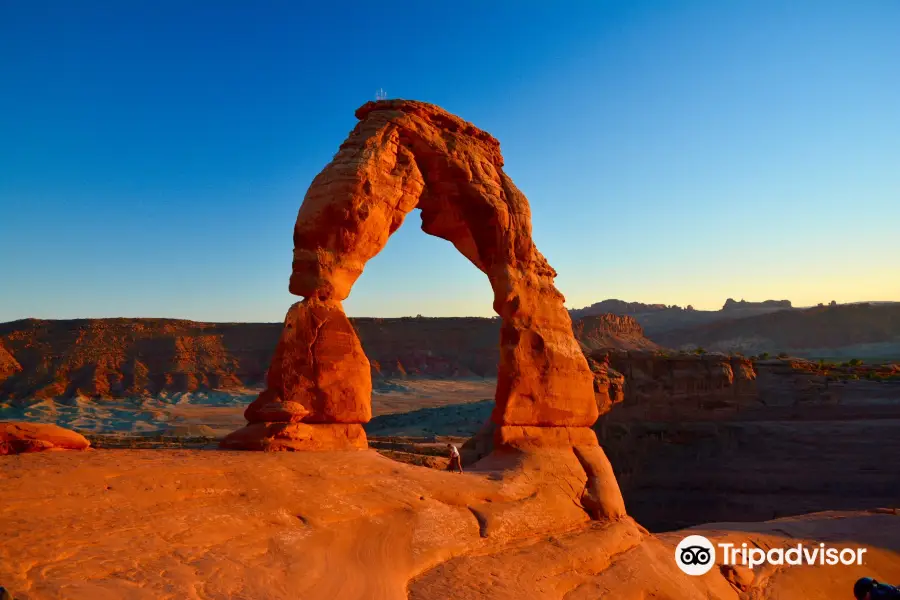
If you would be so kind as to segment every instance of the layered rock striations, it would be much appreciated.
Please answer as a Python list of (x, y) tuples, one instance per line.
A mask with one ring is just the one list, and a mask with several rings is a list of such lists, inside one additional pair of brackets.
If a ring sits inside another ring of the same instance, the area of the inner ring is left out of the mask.
[[(315, 178), (300, 208), (294, 231), (294, 255), (289, 290), (305, 300), (291, 308), (275, 360), (275, 371), (300, 356), (313, 372), (334, 358), (319, 353), (330, 347), (317, 341), (320, 329), (335, 323), (346, 347), (359, 346), (354, 331), (337, 325), (346, 322), (341, 305), (368, 261), (383, 249), (388, 239), (415, 207), (421, 210), (422, 230), (447, 240), (488, 277), (494, 293), (493, 307), (501, 318), (499, 367), (493, 421), (498, 425), (497, 440), (506, 446), (533, 446), (539, 438), (554, 446), (594, 437), (589, 428), (598, 416), (591, 371), (572, 332), (572, 324), (561, 293), (552, 285), (556, 273), (532, 242), (529, 202), (503, 171), (503, 161), (497, 139), (433, 105), (396, 99), (366, 104), (355, 113), (360, 121), (329, 165)], [(263, 406), (267, 415), (278, 414), (277, 404), (290, 402), (310, 412), (298, 419), (305, 423), (364, 423), (368, 417), (358, 406), (363, 400), (352, 392), (330, 393), (323, 382), (299, 372), (298, 384), (291, 386), (271, 375), (268, 388), (247, 410), (248, 419), (257, 418)], [(362, 351), (344, 358), (338, 371), (362, 393), (370, 387), (370, 366)], [(251, 422), (248, 427), (268, 432), (272, 423), (294, 423), (296, 411), (276, 421)], [(225, 439), (226, 447), (248, 447), (246, 430)], [(296, 333), (288, 325), (299, 317), (304, 329)]]
[(330, 449), (336, 447), (366, 447), (365, 435), (361, 425), (371, 419), (371, 398), (372, 386), (369, 364), (355, 331), (338, 303), (311, 298), (291, 307), (286, 317), (283, 331), (267, 374), (266, 388), (245, 410), (248, 426), (228, 436), (221, 444), (225, 448), (269, 450), (298, 449)]
[(613, 370), (624, 377), (624, 402), (616, 410), (618, 415), (624, 413), (649, 418), (668, 418), (671, 414), (680, 419), (695, 411), (707, 415), (715, 411), (730, 410), (742, 405), (759, 404), (756, 381), (757, 374), (751, 361), (742, 357), (711, 353), (702, 355), (690, 354), (668, 354), (657, 351), (599, 351), (591, 354), (592, 360), (606, 360)]
[(738, 356), (625, 352), (613, 352), (608, 355), (611, 368), (620, 369), (625, 378), (624, 400), (612, 403), (595, 425), (599, 440), (608, 454), (629, 505), (629, 513), (651, 529), (663, 530), (706, 522), (769, 518), (826, 510), (851, 510), (892, 505), (900, 493), (900, 480), (893, 458), (900, 450), (900, 380), (893, 377), (897, 367), (840, 367), (796, 359), (753, 361)]
[[(264, 384), (284, 323), (209, 323), (170, 319), (139, 318), (115, 319), (41, 320), (31, 319), (0, 323), (0, 400), (18, 403), (77, 398), (98, 400), (219, 391), (240, 393)], [(373, 380), (412, 377), (437, 378), (496, 378), (499, 359), (498, 343), (501, 324), (500, 318), (456, 317), (402, 317), (398, 318), (350, 318), (350, 322), (359, 337), (370, 364)], [(615, 317), (599, 316), (574, 321), (574, 333), (585, 349), (629, 349), (654, 346), (648, 339), (635, 337), (637, 332)]]
[(658, 345), (645, 337), (643, 329), (639, 323), (632, 317), (607, 313), (598, 315), (591, 315), (576, 319), (573, 323), (573, 330), (577, 339), (586, 353), (598, 350), (650, 350), (661, 349)]
[(148, 396), (184, 392), (204, 392), (212, 390), (235, 390), (259, 384), (264, 378), (280, 328), (279, 324), (206, 323), (168, 319), (116, 319), (45, 320), (29, 319), (0, 324), (0, 341), (13, 360), (4, 362), (0, 352), (0, 365), (7, 364), (7, 368), (0, 367), (0, 399), (21, 402), (50, 399), (91, 398), (99, 399)]

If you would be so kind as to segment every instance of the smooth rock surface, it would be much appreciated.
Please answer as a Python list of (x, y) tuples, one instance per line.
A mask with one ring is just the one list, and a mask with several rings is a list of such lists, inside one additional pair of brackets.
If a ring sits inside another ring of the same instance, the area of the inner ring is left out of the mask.
[(235, 450), (251, 450), (272, 452), (281, 451), (318, 451), (363, 449), (367, 448), (367, 438), (362, 425), (337, 423), (321, 424), (293, 423), (279, 423), (252, 423), (226, 436), (219, 444), (222, 449)]
[(52, 424), (8, 421), (0, 423), (0, 455), (4, 455), (46, 451), (51, 450), (84, 450), (90, 447), (90, 443), (85, 437), (78, 433)]
[[(584, 474), (570, 473), (574, 456), (552, 451), (521, 454), (513, 464), (493, 457), (493, 468), (459, 474), (396, 463), (373, 452), (271, 453), (144, 450), (97, 450), (87, 453), (39, 453), (0, 461), (3, 500), (0, 504), (0, 581), (14, 596), (34, 600), (89, 598), (99, 600), (225, 600), (296, 600), (516, 599), (729, 600), (768, 598), (775, 600), (844, 600), (857, 577), (868, 575), (886, 581), (900, 581), (900, 517), (893, 511), (824, 514), (765, 523), (728, 523), (654, 537), (628, 518), (593, 522), (576, 502)], [(807, 567), (761, 572), (743, 597), (716, 568), (700, 578), (683, 575), (674, 563), (674, 546), (687, 533), (764, 547), (819, 542), (865, 545), (868, 549), (864, 567)]]

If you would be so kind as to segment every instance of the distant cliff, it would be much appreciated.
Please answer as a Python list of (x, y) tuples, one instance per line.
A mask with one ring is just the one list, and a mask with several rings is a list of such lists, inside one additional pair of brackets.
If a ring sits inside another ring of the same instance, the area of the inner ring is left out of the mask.
[[(586, 316), (604, 314), (608, 313), (618, 315), (629, 315), (662, 311), (669, 309), (669, 307), (663, 304), (648, 304), (637, 302), (627, 302), (615, 299), (608, 299), (580, 309), (573, 309), (569, 311), (573, 319)], [(670, 307), (680, 310), (680, 307)]]
[(892, 505), (900, 493), (900, 481), (895, 458), (900, 452), (900, 367), (882, 367), (880, 378), (867, 378), (870, 367), (832, 368), (801, 360), (748, 361), (744, 358), (719, 354), (692, 355), (645, 352), (610, 352), (610, 365), (624, 375), (624, 398), (612, 399), (595, 426), (600, 442), (609, 457), (632, 516), (653, 530), (668, 530), (713, 521), (759, 520), (825, 510), (853, 510)]
[(760, 302), (735, 301), (729, 297), (720, 311), (695, 310), (692, 306), (681, 307), (676, 305), (647, 304), (617, 300), (605, 300), (580, 309), (570, 310), (570, 314), (575, 318), (606, 313), (633, 317), (643, 328), (647, 336), (655, 341), (659, 335), (670, 331), (732, 319), (792, 309), (791, 301), (785, 300), (768, 300)]
[(589, 351), (601, 349), (634, 350), (660, 348), (657, 344), (647, 339), (640, 324), (633, 317), (610, 314), (602, 314), (583, 317), (573, 322), (573, 330), (582, 347)]
[(739, 302), (729, 297), (725, 302), (721, 310), (724, 311), (736, 310), (752, 308), (759, 308), (788, 309), (792, 308), (792, 303), (788, 300), (767, 300), (760, 302), (748, 302), (742, 299)]
[(794, 355), (840, 357), (876, 357), (893, 358), (900, 357), (900, 303), (886, 304), (861, 304), (822, 306), (805, 309), (781, 310), (660, 332), (653, 336), (654, 340), (667, 347), (691, 349), (700, 346), (707, 350), (753, 354), (765, 352), (773, 355), (784, 352)]
[[(49, 398), (111, 398), (213, 390), (234, 390), (261, 385), (282, 328), (282, 323), (207, 323), (168, 319), (110, 319), (42, 320), (30, 319), (0, 324), (0, 399)], [(371, 364), (374, 378), (416, 376), (448, 378), (496, 377), (498, 358), (499, 318), (351, 318)], [(657, 347), (642, 336), (639, 325), (631, 319), (610, 316), (590, 318), (573, 326), (587, 348), (636, 349)]]

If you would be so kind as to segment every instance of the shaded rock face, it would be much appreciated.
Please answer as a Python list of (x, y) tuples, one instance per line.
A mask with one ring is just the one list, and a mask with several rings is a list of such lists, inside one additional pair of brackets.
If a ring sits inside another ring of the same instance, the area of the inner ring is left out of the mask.
[(22, 367), (3, 345), (4, 344), (0, 343), (0, 383), (1, 383), (11, 376), (23, 370)]
[(632, 516), (652, 530), (664, 530), (710, 522), (764, 519), (824, 510), (853, 510), (892, 505), (900, 495), (900, 480), (893, 457), (900, 451), (900, 382), (836, 379), (808, 360), (749, 361), (745, 358), (711, 354), (690, 356), (628, 352), (609, 354), (611, 364), (622, 370), (626, 380), (624, 401), (613, 404), (595, 425), (599, 441), (609, 457)]
[(625, 377), (610, 366), (608, 356), (599, 362), (591, 358), (587, 359), (593, 375), (595, 397), (599, 414), (602, 415), (608, 412), (614, 404), (621, 403), (625, 398)]
[(84, 450), (90, 447), (90, 443), (85, 437), (78, 433), (55, 425), (49, 424), (22, 422), (0, 422), (0, 456), (5, 455), (54, 450)]
[[(388, 239), (415, 207), (420, 209), (424, 232), (448, 240), (489, 279), (494, 293), (493, 307), (501, 318), (498, 378), (493, 419), (500, 426), (591, 427), (598, 415), (591, 373), (572, 331), (572, 324), (561, 294), (552, 283), (556, 273), (532, 242), (529, 204), (504, 171), (499, 143), (490, 135), (435, 106), (417, 102), (396, 100), (365, 104), (356, 113), (360, 121), (329, 165), (315, 178), (299, 210), (294, 232), (294, 252), (289, 291), (306, 299), (294, 310), (304, 312), (326, 311), (337, 324), (342, 304), (367, 262), (383, 249)], [(345, 416), (329, 394), (322, 400), (319, 384), (302, 378), (305, 395), (318, 396), (324, 407), (309, 414), (331, 415), (329, 422), (363, 420), (365, 416), (352, 401), (352, 416)], [(362, 390), (371, 389), (370, 366), (362, 353), (344, 359), (339, 372)], [(279, 346), (281, 356), (300, 356), (310, 352), (307, 335), (299, 336), (286, 329)], [(289, 401), (275, 384), (265, 394), (264, 404)], [(309, 363), (323, 363), (313, 350)], [(307, 407), (307, 400), (293, 400)], [(343, 343), (359, 346), (347, 338)], [(342, 333), (354, 338), (353, 330)]]
[[(892, 357), (900, 354), (900, 303), (883, 304), (866, 304), (825, 306), (802, 309), (781, 308), (771, 311), (760, 309), (764, 313), (742, 318), (733, 318), (666, 331), (651, 332), (653, 339), (666, 347), (690, 349), (700, 346), (706, 349), (732, 353), (757, 354), (765, 352), (775, 355), (781, 352), (802, 356), (857, 357)], [(742, 310), (739, 305), (726, 312), (730, 315)]]
[[(623, 404), (615, 409), (620, 413), (651, 418), (659, 418), (671, 415), (682, 417), (693, 411), (700, 411), (707, 414), (720, 410), (732, 409), (738, 405), (757, 404), (756, 370), (748, 359), (717, 354), (692, 355), (682, 354), (669, 356), (660, 352), (648, 351), (602, 351), (591, 354), (591, 359), (601, 362), (606, 360), (614, 372), (624, 377)], [(619, 387), (612, 379), (610, 389)]]

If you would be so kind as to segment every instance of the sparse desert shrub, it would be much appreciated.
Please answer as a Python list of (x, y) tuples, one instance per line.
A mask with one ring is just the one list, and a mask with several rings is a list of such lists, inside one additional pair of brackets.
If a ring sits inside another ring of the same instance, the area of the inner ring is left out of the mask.
[(694, 351), (695, 354), (700, 355), (707, 353), (705, 349), (701, 347), (697, 347)]
[(857, 358), (852, 358), (847, 364), (850, 366), (857, 366), (861, 365), (863, 361)]
[(783, 359), (789, 357), (788, 353), (784, 352), (780, 352), (779, 354), (778, 352), (777, 358)]
[(769, 358), (770, 354), (767, 352), (764, 352), (760, 353), (759, 357), (761, 360), (765, 360)]

